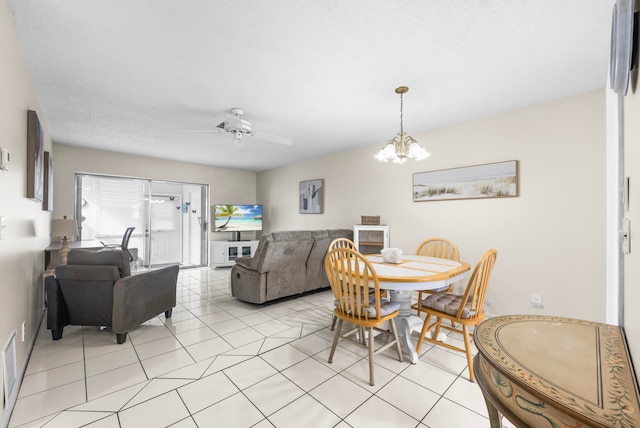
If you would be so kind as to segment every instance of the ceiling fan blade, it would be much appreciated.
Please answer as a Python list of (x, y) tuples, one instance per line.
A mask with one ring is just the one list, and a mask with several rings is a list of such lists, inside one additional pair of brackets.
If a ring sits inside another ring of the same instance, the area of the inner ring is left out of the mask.
[(292, 140), (288, 138), (266, 133), (257, 132), (253, 132), (251, 136), (257, 140), (290, 146), (294, 143)]
[(235, 117), (227, 114), (222, 115), (217, 115), (214, 119), (213, 123), (216, 127), (215, 129), (201, 130), (181, 131), (177, 132), (183, 134), (204, 133), (217, 133), (221, 134), (226, 133), (223, 124), (228, 120), (233, 119), (238, 120)]
[(220, 129), (217, 129), (213, 130), (207, 130), (187, 131), (177, 131), (178, 133), (183, 134), (203, 133), (224, 133), (224, 130)]

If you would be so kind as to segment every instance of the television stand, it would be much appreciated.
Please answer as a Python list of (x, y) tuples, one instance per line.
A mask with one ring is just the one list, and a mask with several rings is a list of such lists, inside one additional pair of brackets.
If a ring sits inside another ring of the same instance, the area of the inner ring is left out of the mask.
[(230, 237), (229, 242), (238, 242), (242, 241), (241, 236), (241, 232), (239, 231), (233, 231), (231, 232), (230, 233)]
[(259, 240), (246, 240), (244, 241), (211, 241), (210, 262), (212, 267), (229, 267), (235, 265), (235, 260), (239, 257), (253, 257), (258, 245)]

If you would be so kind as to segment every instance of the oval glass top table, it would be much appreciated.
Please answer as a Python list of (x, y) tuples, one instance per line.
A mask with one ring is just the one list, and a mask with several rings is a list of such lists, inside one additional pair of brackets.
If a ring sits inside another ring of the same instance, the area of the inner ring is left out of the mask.
[(423, 323), (423, 319), (411, 313), (411, 293), (416, 290), (437, 289), (445, 287), (464, 278), (470, 269), (470, 265), (464, 262), (459, 262), (447, 259), (416, 255), (403, 255), (400, 264), (385, 263), (382, 255), (364, 255), (372, 264), (377, 274), (380, 288), (389, 290), (391, 301), (400, 303), (400, 309), (399, 316), (395, 318), (399, 337), (403, 351), (411, 363), (417, 363), (418, 357), (414, 345), (411, 340), (411, 330), (421, 330)]
[(544, 316), (514, 315), (484, 320), (474, 331), (474, 339), (478, 352), (474, 360), (474, 372), (487, 404), (492, 427), (501, 427), (499, 414), (503, 415), (518, 427), (640, 427), (639, 394), (623, 332), (619, 326), (566, 318)]

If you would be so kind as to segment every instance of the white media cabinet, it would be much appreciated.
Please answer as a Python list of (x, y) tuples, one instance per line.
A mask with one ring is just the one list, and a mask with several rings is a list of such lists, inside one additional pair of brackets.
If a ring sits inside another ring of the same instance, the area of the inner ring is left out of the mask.
[(253, 256), (258, 246), (258, 240), (248, 240), (246, 241), (210, 241), (210, 253), (211, 267), (229, 267), (234, 265), (236, 258), (241, 257)]

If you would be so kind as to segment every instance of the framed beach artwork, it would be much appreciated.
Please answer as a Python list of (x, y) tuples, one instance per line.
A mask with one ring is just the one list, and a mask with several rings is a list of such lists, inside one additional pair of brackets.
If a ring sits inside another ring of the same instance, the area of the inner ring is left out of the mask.
[(301, 214), (321, 214), (323, 211), (323, 179), (315, 179), (317, 180), (301, 181), (299, 185), (299, 209)]
[(35, 111), (29, 110), (27, 120), (27, 198), (42, 203), (44, 190), (44, 137), (42, 127)]
[(433, 171), (418, 173), (413, 174), (413, 202), (465, 199), (514, 197), (519, 196), (518, 160), (508, 161)]

